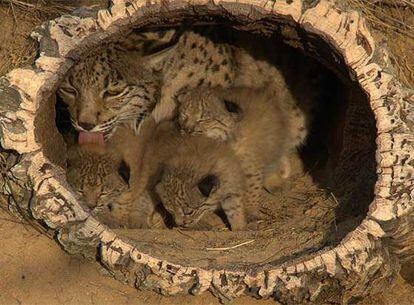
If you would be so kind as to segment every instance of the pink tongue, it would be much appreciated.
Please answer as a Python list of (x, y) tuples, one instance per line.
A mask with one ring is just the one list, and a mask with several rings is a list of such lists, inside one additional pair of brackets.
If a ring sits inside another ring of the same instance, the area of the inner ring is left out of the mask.
[(103, 146), (104, 146), (104, 137), (103, 133), (85, 132), (79, 132), (79, 136), (78, 141), (79, 145), (92, 143), (93, 144), (97, 144)]

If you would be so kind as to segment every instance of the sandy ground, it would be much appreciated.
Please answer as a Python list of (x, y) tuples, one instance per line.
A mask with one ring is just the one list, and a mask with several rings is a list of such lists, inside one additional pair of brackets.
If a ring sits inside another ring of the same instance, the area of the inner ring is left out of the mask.
[[(152, 292), (138, 291), (125, 285), (102, 273), (100, 267), (96, 263), (68, 255), (50, 238), (39, 233), (31, 227), (18, 223), (7, 214), (0, 210), (0, 271), (0, 305), (81, 305), (133, 305), (144, 304), (148, 305), (179, 304), (219, 304), (218, 300), (208, 293), (195, 297), (188, 296), (164, 297)], [(242, 298), (236, 303), (241, 304), (257, 304), (257, 300), (250, 298)], [(276, 304), (272, 301), (261, 301), (260, 304)]]
[[(200, 305), (212, 305), (219, 304), (218, 300), (208, 292), (200, 296), (187, 296), (165, 297), (152, 292), (137, 290), (127, 286), (104, 274), (97, 263), (68, 255), (59, 247), (55, 241), (46, 236), (39, 233), (31, 227), (18, 222), (0, 209), (0, 305), (140, 305), (166, 305), (177, 304)], [(367, 298), (358, 304), (365, 305), (414, 305), (414, 288), (400, 277), (395, 286), (385, 293)], [(234, 304), (255, 305), (279, 304), (272, 300), (258, 300), (248, 297), (244, 297), (236, 300)]]

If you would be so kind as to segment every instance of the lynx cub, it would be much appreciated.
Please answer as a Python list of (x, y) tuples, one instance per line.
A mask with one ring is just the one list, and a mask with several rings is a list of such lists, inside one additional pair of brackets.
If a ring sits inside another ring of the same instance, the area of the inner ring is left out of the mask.
[(283, 107), (287, 109), (286, 113), (292, 125), (296, 126), (300, 131), (293, 140), (298, 146), (305, 139), (307, 131), (304, 113), (299, 109), (297, 103), (292, 96), (282, 75), (275, 67), (263, 60), (256, 60), (245, 50), (228, 44), (215, 42), (194, 32), (185, 32), (179, 39), (177, 44), (163, 54), (164, 58), (157, 59), (162, 63), (160, 70), (162, 86), (159, 101), (155, 107), (152, 115), (157, 123), (163, 120), (171, 119), (175, 115), (177, 98), (181, 93), (196, 88), (210, 88), (217, 87), (224, 88), (235, 87), (264, 88), (282, 99), (284, 103)]
[[(126, 227), (129, 228), (148, 228), (150, 224), (148, 220), (148, 210), (154, 219), (151, 223), (152, 226), (158, 228), (164, 227), (163, 221), (158, 214), (153, 215), (152, 201), (148, 207), (142, 201), (137, 207), (130, 199), (129, 180), (130, 182), (129, 169), (126, 164), (122, 161), (122, 157), (117, 148), (123, 147), (127, 149), (124, 145), (123, 141), (128, 142), (128, 134), (121, 135), (110, 139), (117, 138), (117, 143), (110, 142), (105, 146), (94, 144), (82, 144), (84, 145), (72, 144), (68, 150), (68, 160), (67, 178), (69, 183), (80, 196), (96, 218), (112, 228)], [(132, 154), (136, 151), (133, 145), (129, 153)]]
[(160, 99), (151, 115), (157, 123), (172, 118), (176, 109), (175, 97), (180, 91), (203, 86), (217, 86), (228, 87), (233, 83), (236, 76), (235, 64), (233, 61), (233, 49), (229, 44), (218, 42), (204, 32), (202, 35), (192, 31), (188, 31), (183, 33), (176, 44), (161, 55), (156, 54), (148, 57), (147, 62), (153, 62), (153, 58), (157, 58), (158, 67), (153, 65), (153, 69), (158, 70), (162, 80), (162, 85)]
[[(116, 153), (107, 151), (101, 146), (91, 144), (81, 146), (73, 145), (68, 149), (67, 170), (67, 178), (69, 183), (81, 197), (83, 201), (91, 210), (92, 214), (112, 227), (115, 226), (121, 226), (123, 221), (117, 221), (114, 211), (114, 204), (122, 193), (128, 189), (128, 185), (119, 172), (121, 165), (121, 160)], [(113, 218), (108, 224), (108, 218)]]
[(178, 120), (181, 127), (187, 133), (195, 135), (204, 134), (217, 140), (229, 140), (236, 154), (241, 160), (245, 173), (249, 176), (250, 184), (256, 189), (264, 185), (267, 190), (271, 192), (280, 184), (282, 178), (288, 177), (290, 170), (289, 161), (289, 155), (300, 140), (302, 130), (300, 126), (295, 125), (296, 122), (291, 120), (289, 116), (291, 97), (287, 92), (275, 96), (272, 91), (265, 89), (254, 89), (243, 87), (229, 89), (213, 88), (200, 88), (181, 94), (178, 98)]
[[(246, 223), (243, 202), (245, 183), (244, 173), (240, 167), (238, 160), (229, 146), (224, 142), (218, 142), (204, 136), (196, 137), (180, 134), (174, 123), (167, 121), (162, 123), (155, 127), (156, 123), (151, 118), (144, 123), (142, 130), (143, 133), (149, 132), (152, 136), (148, 136), (141, 162), (140, 177), (135, 185), (131, 187), (132, 192), (138, 202), (152, 201), (154, 206), (160, 201), (174, 219), (176, 225), (184, 227), (194, 227), (207, 211), (214, 211), (218, 209), (223, 209), (233, 231), (245, 229)], [(144, 126), (151, 120), (154, 126)]]

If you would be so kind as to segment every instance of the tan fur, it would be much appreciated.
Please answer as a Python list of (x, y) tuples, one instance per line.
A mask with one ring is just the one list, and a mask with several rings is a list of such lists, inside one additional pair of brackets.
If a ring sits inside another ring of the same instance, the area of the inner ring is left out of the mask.
[(176, 109), (175, 98), (180, 91), (203, 86), (217, 86), (228, 87), (234, 82), (235, 76), (235, 65), (233, 62), (233, 49), (229, 44), (215, 42), (207, 36), (201, 35), (191, 31), (186, 31), (179, 39), (177, 44), (168, 51), (163, 54), (162, 64), (159, 68), (163, 81), (161, 92), (160, 100), (151, 114), (157, 123), (172, 118)]
[(121, 194), (127, 190), (128, 186), (127, 184), (118, 173), (118, 169), (121, 161), (119, 157), (115, 152), (111, 152), (102, 147), (92, 144), (81, 146), (75, 144), (70, 147), (68, 151), (68, 161), (67, 178), (69, 183), (80, 196), (82, 200), (91, 210), (93, 215), (100, 219), (104, 218), (106, 223), (111, 226), (121, 226), (122, 222), (122, 216), (120, 221), (112, 213), (116, 200)]
[[(267, 190), (272, 191), (280, 185), (281, 179), (289, 175), (290, 168), (288, 159), (297, 144), (294, 140), (299, 131), (295, 130), (289, 116), (289, 109), (286, 105), (291, 97), (286, 90), (276, 95), (273, 91), (266, 88), (258, 89), (239, 87), (230, 89), (212, 88), (199, 88), (179, 96), (179, 112), (178, 117), (181, 128), (191, 134), (204, 134), (210, 137), (221, 140), (229, 140), (237, 156), (241, 159), (244, 170), (250, 178), (250, 182), (256, 191), (264, 185)], [(235, 112), (228, 111), (228, 103), (234, 103), (239, 110)]]
[[(136, 157), (142, 155), (144, 147), (144, 143), (146, 142), (146, 137), (150, 133), (141, 134), (137, 135), (134, 131), (129, 128), (129, 126), (124, 124), (119, 126), (114, 129), (113, 135), (107, 142), (107, 146), (111, 147), (117, 151), (118, 151), (121, 157), (130, 168), (130, 174), (131, 174), (129, 183), (134, 184), (137, 178), (136, 173), (139, 173), (141, 166), (138, 158)], [(142, 126), (151, 125), (151, 121), (147, 119)], [(154, 126), (148, 126), (148, 128), (154, 128)]]
[[(287, 134), (288, 140), (288, 150), (290, 154), (296, 154), (296, 148), (303, 144), (308, 132), (311, 113), (303, 111), (298, 105), (302, 101), (296, 101), (289, 89), (281, 72), (272, 65), (266, 61), (253, 58), (250, 54), (241, 48), (237, 48), (233, 47), (233, 62), (235, 66), (235, 78), (232, 85), (235, 87), (249, 87), (258, 90), (266, 91), (268, 95), (276, 100), (286, 120), (286, 125), (289, 131)], [(188, 127), (191, 127), (186, 131), (194, 134), (198, 134), (202, 133), (213, 138), (223, 140), (227, 140), (233, 136), (233, 125), (236, 121), (236, 118), (222, 107), (213, 107), (209, 105), (201, 99), (194, 99), (194, 105), (190, 106), (187, 98), (187, 103), (180, 103), (181, 99), (179, 95), (177, 98), (179, 106), (178, 114), (181, 126), (184, 130)], [(292, 167), (287, 156), (282, 156), (277, 166), (270, 164), (266, 169), (265, 182), (265, 188), (272, 193), (284, 179), (292, 175)], [(261, 120), (260, 116), (256, 114), (255, 119)]]
[[(226, 143), (217, 141), (203, 136), (197, 137), (186, 135), (181, 135), (172, 122), (163, 122), (155, 128), (153, 126), (141, 129), (144, 135), (148, 131), (152, 136), (148, 136), (141, 162), (142, 166), (136, 184), (131, 186), (131, 192), (138, 202), (139, 200), (151, 198), (155, 205), (159, 200), (173, 217), (178, 226), (193, 227), (203, 216), (205, 212), (223, 209), (233, 230), (240, 230), (245, 228), (246, 224), (242, 199), (244, 195), (245, 188), (244, 175), (237, 158), (231, 148)], [(218, 180), (218, 184), (211, 192), (210, 196), (203, 196), (197, 188), (197, 183), (208, 175), (215, 175)], [(190, 209), (195, 214), (189, 215)]]
[(81, 60), (68, 72), (57, 93), (67, 105), (71, 116), (73, 126), (80, 131), (103, 132), (108, 139), (114, 128), (123, 123), (128, 123), (132, 129), (136, 131), (143, 118), (150, 113), (158, 100), (160, 87), (159, 78), (147, 64), (143, 62), (143, 57), (172, 40), (174, 29), (163, 34), (157, 32), (143, 33), (134, 33), (120, 41), (105, 46), (98, 50), (94, 50)]
[[(254, 59), (250, 54), (242, 49), (226, 44), (215, 43), (207, 38), (192, 32), (186, 32), (180, 38), (178, 43), (165, 54), (164, 65), (161, 70), (163, 81), (160, 100), (153, 111), (152, 115), (157, 122), (170, 119), (174, 116), (176, 108), (176, 98), (182, 93), (197, 87), (219, 87), (224, 88), (245, 86), (252, 88), (265, 88), (285, 101), (283, 107), (287, 109), (286, 113), (289, 117), (290, 123), (297, 132), (291, 139), (295, 146), (303, 143), (307, 133), (305, 116), (298, 107), (297, 103), (292, 96), (281, 73), (273, 66), (266, 61)], [(222, 133), (219, 137), (226, 137)]]
[(279, 104), (288, 120), (290, 132), (289, 141), (293, 147), (303, 144), (308, 132), (308, 128), (306, 124), (308, 113), (304, 113), (297, 105), (302, 101), (296, 101), (291, 92), (281, 72), (269, 63), (263, 60), (254, 59), (249, 53), (240, 48), (237, 48), (234, 53), (235, 61), (238, 65), (237, 76), (234, 83), (234, 86), (244, 86), (261, 90), (265, 90), (269, 96), (273, 97)]
[[(131, 200), (128, 183), (123, 179), (119, 173), (119, 168), (124, 157), (135, 160), (136, 155), (140, 153), (141, 143), (129, 128), (125, 127), (119, 127), (116, 131), (115, 136), (110, 139), (106, 146), (101, 146), (94, 144), (78, 145), (73, 143), (68, 150), (68, 166), (67, 175), (68, 181), (74, 189), (80, 196), (82, 201), (90, 208), (93, 215), (98, 219), (112, 228), (124, 227), (131, 228), (147, 228), (151, 225), (152, 227), (161, 228), (165, 226), (159, 214), (155, 213), (152, 201), (148, 200), (135, 201)], [(136, 173), (139, 169), (139, 165), (132, 167), (131, 172)], [(129, 181), (131, 184), (132, 176)], [(151, 215), (151, 221), (148, 220)]]

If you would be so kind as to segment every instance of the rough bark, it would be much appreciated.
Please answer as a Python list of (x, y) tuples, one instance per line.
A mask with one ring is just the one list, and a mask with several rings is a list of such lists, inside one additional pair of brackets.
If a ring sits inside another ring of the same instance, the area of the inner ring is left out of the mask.
[[(18, 197), (27, 213), (57, 231), (58, 239), (67, 251), (94, 257), (98, 254), (100, 262), (117, 278), (137, 287), (150, 289), (169, 295), (184, 293), (200, 294), (208, 289), (225, 302), (245, 293), (265, 298), (273, 297), (285, 304), (348, 303), (373, 292), (382, 290), (390, 284), (399, 267), (398, 258), (407, 259), (413, 257), (413, 188), (414, 130), (412, 102), (414, 96), (396, 80), (385, 49), (375, 42), (359, 13), (336, 7), (334, 1), (326, 0), (313, 1), (301, 0), (284, 1), (246, 0), (208, 1), (204, 0), (148, 1), (113, 0), (111, 9), (99, 11), (96, 18), (88, 17), (63, 16), (44, 25), (33, 35), (40, 43), (41, 52), (34, 69), (17, 69), (0, 79), (0, 127), (2, 148), (20, 153), (20, 159), (17, 165), (4, 171), (8, 175), (15, 173), (24, 181), (15, 186), (23, 195)], [(375, 196), (365, 220), (335, 247), (312, 253), (281, 263), (235, 269), (230, 267), (214, 268), (201, 267), (195, 263), (187, 265), (169, 262), (168, 257), (156, 257), (142, 251), (139, 242), (133, 243), (100, 224), (84, 210), (66, 181), (61, 159), (53, 148), (55, 141), (62, 142), (52, 124), (54, 114), (46, 109), (52, 105), (53, 95), (61, 79), (71, 66), (89, 49), (97, 47), (103, 40), (113, 39), (132, 28), (171, 23), (178, 24), (183, 20), (209, 21), (211, 16), (229, 19), (229, 24), (245, 30), (265, 33), (279, 31), (287, 43), (302, 50), (334, 69), (344, 78), (350, 78), (360, 86), (366, 94), (375, 117), (377, 129), (376, 141), (377, 145), (376, 157), (378, 178), (375, 188)]]

